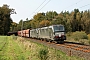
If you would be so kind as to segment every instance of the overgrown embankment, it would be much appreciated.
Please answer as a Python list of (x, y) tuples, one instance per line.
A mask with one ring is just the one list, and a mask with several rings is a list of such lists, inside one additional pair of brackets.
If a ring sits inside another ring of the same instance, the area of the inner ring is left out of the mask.
[(67, 40), (66, 41), (79, 43), (83, 44), (90, 45), (90, 34), (87, 35), (84, 31), (77, 31), (75, 32), (71, 32), (67, 33)]
[(0, 60), (84, 60), (84, 59), (76, 57), (70, 56), (68, 56), (64, 53), (58, 50), (50, 48), (40, 44), (32, 42), (33, 41), (29, 41), (24, 38), (13, 36), (0, 36)]

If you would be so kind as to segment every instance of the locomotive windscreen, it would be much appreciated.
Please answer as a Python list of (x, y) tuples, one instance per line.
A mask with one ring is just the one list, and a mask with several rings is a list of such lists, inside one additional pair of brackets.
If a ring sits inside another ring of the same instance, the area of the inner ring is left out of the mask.
[(65, 31), (64, 30), (64, 26), (62, 25), (57, 25), (53, 27), (55, 32)]

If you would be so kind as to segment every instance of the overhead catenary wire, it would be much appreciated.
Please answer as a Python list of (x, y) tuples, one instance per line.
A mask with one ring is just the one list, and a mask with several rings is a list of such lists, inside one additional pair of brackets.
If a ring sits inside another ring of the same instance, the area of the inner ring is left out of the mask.
[(35, 11), (36, 11), (44, 4), (46, 0), (45, 0), (36, 8), (32, 14), (36, 12)]
[(90, 5), (90, 4), (85, 5), (78, 8), (81, 8), (85, 7), (89, 5)]
[[(43, 9), (51, 0), (50, 0), (46, 2), (46, 0), (45, 0), (34, 10), (34, 12), (31, 13), (29, 16), (33, 14), (35, 14), (38, 13), (40, 10)], [(36, 10), (37, 12), (35, 12)], [(46, 2), (46, 3), (45, 2)], [(45, 3), (45, 4), (44, 3)], [(44, 4), (44, 5), (43, 5)], [(42, 5), (43, 5), (43, 6)], [(41, 6), (42, 6), (42, 7)], [(40, 8), (41, 7), (41, 8)], [(39, 8), (40, 8), (40, 9)], [(39, 9), (39, 10), (38, 9)], [(38, 10), (38, 11), (37, 10)]]
[(75, 3), (63, 9), (64, 10), (73, 6), (78, 4), (79, 3), (83, 1), (84, 0), (80, 0)]
[(42, 8), (38, 10), (38, 12), (46, 6), (51, 0), (49, 0), (45, 5), (41, 7)]
[[(51, 0), (49, 0), (46, 2), (46, 0), (43, 1), (34, 11), (32, 14), (35, 13), (35, 14), (38, 13), (41, 9), (43, 9)], [(69, 8), (75, 5), (76, 5), (84, 0), (80, 0), (73, 4), (63, 9), (64, 11), (66, 8)], [(87, 6), (90, 5), (90, 4), (85, 5), (78, 8), (82, 8)], [(46, 2), (46, 4), (44, 4)], [(36, 10), (37, 12), (35, 12)], [(44, 5), (43, 4), (44, 4)], [(43, 5), (43, 6), (42, 5)], [(41, 6), (42, 6), (42, 7)], [(41, 7), (41, 8), (40, 7)], [(40, 9), (39, 9), (40, 8)], [(39, 9), (39, 10), (38, 9)], [(38, 10), (38, 11), (37, 10)]]
[(35, 12), (36, 11), (47, 1), (45, 0), (33, 11), (28, 17), (29, 17), (29, 16), (34, 14)]
[[(84, 0), (81, 0), (77, 2), (76, 3), (69, 6), (66, 8), (69, 8), (83, 1)], [(90, 4), (85, 4), (87, 5), (84, 5), (78, 8), (83, 8), (90, 5)]]

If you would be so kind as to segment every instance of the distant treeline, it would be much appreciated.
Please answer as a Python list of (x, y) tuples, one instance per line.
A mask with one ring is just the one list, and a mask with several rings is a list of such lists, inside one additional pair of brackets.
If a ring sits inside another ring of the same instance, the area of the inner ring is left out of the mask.
[[(12, 28), (14, 28), (10, 30), (12, 31), (16, 31), (21, 30), (21, 26), (23, 30), (24, 29), (30, 29), (37, 28), (45, 26), (54, 25), (59, 24), (63, 24), (65, 26), (66, 32), (70, 32), (81, 31), (85, 31), (86, 33), (90, 33), (90, 10), (83, 11), (79, 11), (79, 9), (75, 9), (71, 12), (67, 11), (63, 12), (63, 11), (60, 13), (59, 14), (55, 11), (48, 11), (45, 13), (41, 12), (43, 13), (38, 13), (35, 15), (34, 15), (33, 19), (28, 20), (30, 19), (27, 18), (26, 20), (22, 21), (24, 20), (21, 20), (20, 21), (18, 24), (14, 22), (13, 23)], [(23, 21), (23, 28), (22, 26), (22, 22)]]
[[(5, 34), (9, 31), (17, 31), (23, 29), (29, 29), (40, 28), (41, 27), (53, 25), (60, 24), (64, 25), (65, 27), (66, 32), (70, 32), (81, 31), (85, 31), (86, 33), (90, 33), (90, 10), (83, 11), (79, 11), (79, 9), (75, 9), (71, 12), (67, 11), (63, 12), (63, 11), (59, 13), (58, 13), (55, 11), (47, 11), (46, 13), (42, 12), (43, 13), (38, 13), (35, 15), (34, 15), (32, 19), (25, 18), (27, 19), (25, 20), (19, 20), (21, 21), (19, 23), (13, 22), (11, 18), (10, 19), (11, 12), (13, 14), (14, 13), (13, 9), (9, 9), (8, 5), (3, 5), (5, 6), (0, 7), (0, 34)], [(22, 21), (23, 21), (23, 25), (22, 22)]]

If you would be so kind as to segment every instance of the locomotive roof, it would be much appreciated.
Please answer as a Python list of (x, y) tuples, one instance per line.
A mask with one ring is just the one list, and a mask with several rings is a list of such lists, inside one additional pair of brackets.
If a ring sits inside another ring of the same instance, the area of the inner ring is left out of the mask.
[(44, 27), (33, 29), (30, 30), (42, 29), (52, 28), (54, 26), (64, 26), (60, 24), (58, 25), (53, 25), (45, 27)]
[(43, 29), (52, 28), (54, 26), (64, 26), (60, 24), (61, 25), (53, 25), (45, 27), (39, 28), (36, 29)]

